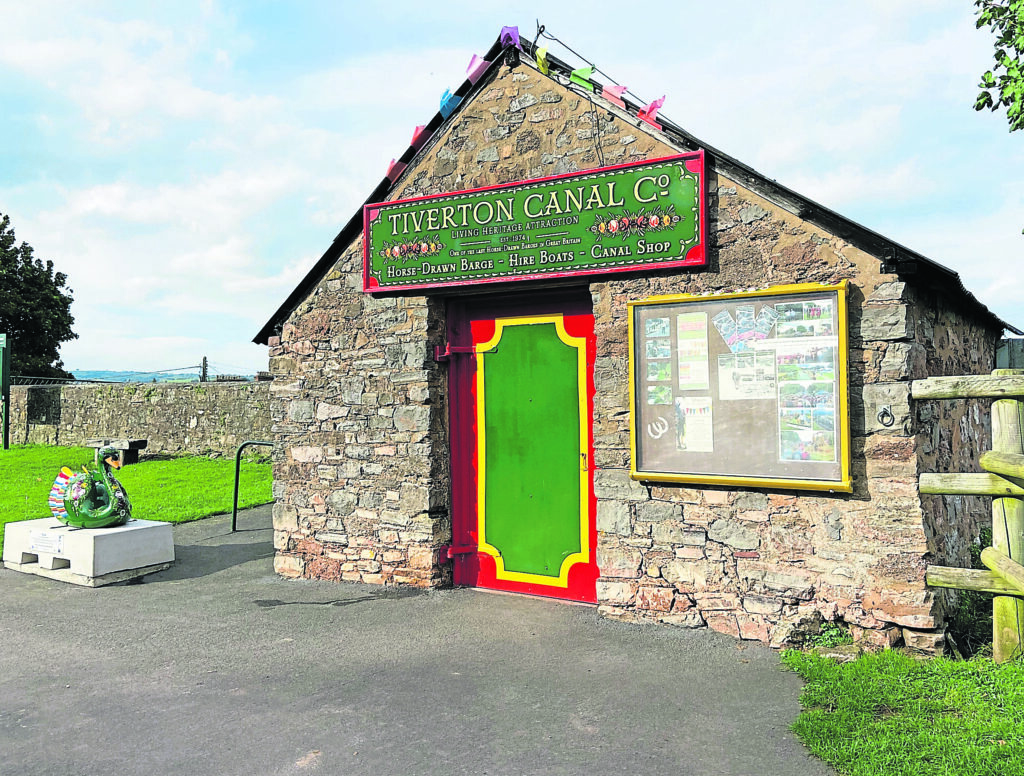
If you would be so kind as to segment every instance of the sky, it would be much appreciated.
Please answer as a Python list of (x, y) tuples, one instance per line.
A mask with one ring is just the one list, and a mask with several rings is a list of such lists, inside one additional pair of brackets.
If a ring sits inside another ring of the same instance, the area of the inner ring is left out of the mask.
[[(971, 0), (862, 0), (856, 3), (649, 0), (641, 6), (595, 0), (586, 4), (460, 2), (230, 1), (120, 2), (0, 0), (0, 213), (9, 214), (18, 239), (69, 276), (77, 338), (60, 350), (67, 369), (149, 371), (195, 365), (205, 355), (219, 372), (251, 373), (267, 367), (267, 349), (250, 342), (406, 148), (414, 127), (432, 118), (443, 90), (459, 86), (472, 55), (485, 53), (506, 24), (533, 38), (537, 23), (646, 101), (666, 95), (661, 115), (770, 178), (958, 272), (969, 290), (1005, 321), (1024, 329), (1024, 132), (1009, 133), (1005, 114), (973, 111), (978, 79), (992, 61), (992, 35), (975, 27)], [(551, 53), (575, 65), (575, 56), (549, 41)]]

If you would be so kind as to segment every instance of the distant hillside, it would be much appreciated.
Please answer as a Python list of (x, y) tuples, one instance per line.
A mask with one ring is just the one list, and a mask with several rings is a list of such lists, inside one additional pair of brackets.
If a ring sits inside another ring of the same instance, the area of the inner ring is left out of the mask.
[(199, 382), (199, 372), (152, 373), (125, 371), (91, 370), (76, 370), (72, 373), (77, 380), (96, 380), (114, 382)]
[[(107, 382), (199, 382), (199, 372), (180, 371), (156, 373), (146, 372), (102, 370), (72, 370), (74, 377), (79, 380), (93, 380)], [(211, 372), (208, 378), (210, 382), (231, 381), (252, 381), (256, 379), (256, 375), (250, 374), (224, 374)]]

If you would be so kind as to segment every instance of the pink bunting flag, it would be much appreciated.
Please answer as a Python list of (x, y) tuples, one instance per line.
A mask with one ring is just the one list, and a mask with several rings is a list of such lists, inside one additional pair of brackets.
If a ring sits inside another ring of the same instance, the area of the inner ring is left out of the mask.
[(628, 90), (626, 86), (602, 86), (602, 95), (607, 101), (612, 103), (623, 109), (626, 107), (622, 97), (623, 93)]
[(490, 63), (474, 54), (467, 68), (468, 79), (474, 84), (479, 79)]
[(648, 105), (638, 111), (638, 118), (650, 124), (659, 130), (663, 127), (656, 121), (656, 117), (659, 110), (663, 105), (665, 100), (665, 95), (660, 98), (653, 101)]
[(425, 125), (420, 125), (415, 128), (413, 136), (410, 144), (414, 151), (418, 150), (428, 138), (430, 133), (427, 132)]
[(386, 177), (393, 183), (396, 181), (399, 176), (406, 168), (407, 164), (403, 162), (398, 162), (394, 159), (392, 159), (388, 169)]

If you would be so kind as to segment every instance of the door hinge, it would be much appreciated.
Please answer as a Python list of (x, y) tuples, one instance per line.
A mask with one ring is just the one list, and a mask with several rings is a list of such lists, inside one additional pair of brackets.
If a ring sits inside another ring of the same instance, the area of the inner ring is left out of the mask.
[(439, 562), (444, 563), (452, 559), (458, 555), (463, 555), (474, 554), (478, 552), (478, 546), (474, 545), (464, 546), (445, 545), (440, 548), (439, 555)]
[(434, 360), (437, 362), (443, 362), (448, 360), (450, 356), (458, 354), (470, 354), (474, 352), (474, 346), (452, 346), (446, 343), (444, 350), (442, 351), (440, 346), (435, 346), (434, 353)]

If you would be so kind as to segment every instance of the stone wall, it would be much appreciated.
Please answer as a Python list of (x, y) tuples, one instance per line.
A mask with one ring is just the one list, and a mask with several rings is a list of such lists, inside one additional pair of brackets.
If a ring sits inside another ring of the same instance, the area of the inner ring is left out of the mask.
[[(913, 404), (916, 422), (913, 441), (917, 451), (919, 472), (980, 472), (979, 456), (991, 448), (991, 400), (967, 399), (963, 400), (918, 401)], [(999, 333), (978, 325), (937, 303), (934, 295), (908, 288), (904, 291), (917, 315), (914, 346), (923, 351), (923, 359), (917, 358), (915, 378), (923, 372), (933, 375), (986, 374), (995, 369), (995, 354)], [(931, 564), (970, 568), (970, 546), (978, 542), (981, 528), (991, 526), (992, 498), (921, 495)], [(956, 590), (937, 590), (940, 617), (950, 612), (958, 605), (959, 596)]]
[[(880, 272), (878, 260), (797, 219), (736, 184), (721, 180), (717, 190), (717, 251), (720, 271), (681, 277), (636, 278), (592, 285), (598, 338), (595, 462), (602, 468), (597, 479), (601, 611), (615, 618), (709, 627), (737, 636), (782, 645), (823, 620), (847, 622), (859, 639), (878, 645), (908, 644), (930, 650), (940, 649), (943, 608), (935, 592), (923, 584), (927, 563), (961, 564), (985, 508), (978, 498), (922, 499), (916, 487), (919, 471), (976, 471), (977, 454), (988, 446), (987, 414), (959, 403), (911, 409), (909, 380), (931, 375), (985, 372), (990, 368), (998, 333), (955, 313), (935, 296), (911, 292), (903, 282)], [(854, 493), (830, 495), (640, 484), (629, 479), (626, 301), (656, 294), (693, 293), (809, 281), (833, 282), (851, 279), (849, 368)], [(883, 406), (891, 409), (893, 423), (886, 427), (878, 416)]]
[(280, 338), (271, 338), (270, 369), (277, 377), (271, 389), (273, 428), (276, 441), (274, 479), (275, 568), (284, 575), (356, 581), (434, 586), (450, 579), (449, 569), (437, 565), (437, 547), (450, 539), (451, 527), (447, 506), (449, 489), (444, 375), (432, 358), (432, 346), (440, 343), (443, 320), (436, 303), (420, 297), (375, 299), (361, 293), (362, 244), (359, 240), (344, 253), (334, 270), (288, 320)]
[[(865, 642), (934, 646), (944, 611), (922, 581), (926, 562), (961, 556), (978, 519), (978, 505), (963, 499), (922, 506), (916, 478), (921, 467), (964, 465), (987, 442), (984, 417), (952, 408), (911, 411), (908, 380), (926, 375), (987, 371), (997, 334), (955, 313), (944, 299), (912, 292), (873, 257), (710, 169), (709, 174), (709, 267), (693, 272), (633, 274), (590, 284), (598, 343), (594, 418), (600, 611), (608, 617), (711, 629), (780, 645), (823, 620), (845, 620)], [(288, 575), (428, 586), (449, 583), (448, 566), (438, 563), (437, 548), (450, 538), (446, 373), (429, 356), (443, 341), (446, 305), (442, 297), (373, 298), (361, 293), (361, 241), (357, 239), (271, 342), (272, 410), (277, 441), (275, 531), (278, 571)], [(639, 483), (629, 479), (627, 302), (656, 294), (711, 292), (849, 279), (853, 494), (834, 494)], [(525, 65), (504, 69), (433, 138), (398, 182), (392, 199), (460, 190), (678, 153), (665, 137), (612, 110), (595, 111), (590, 102)], [(877, 418), (888, 406), (895, 421), (887, 427)]]
[(32, 443), (71, 446), (84, 444), (87, 440), (101, 437), (147, 439), (149, 444), (142, 455), (169, 454), (211, 454), (234, 455), (238, 445), (247, 440), (270, 441), (269, 382), (248, 383), (132, 383), (109, 385), (86, 384), (54, 387), (30, 386), (13, 386), (11, 390), (12, 409), (10, 435), (12, 444)]

